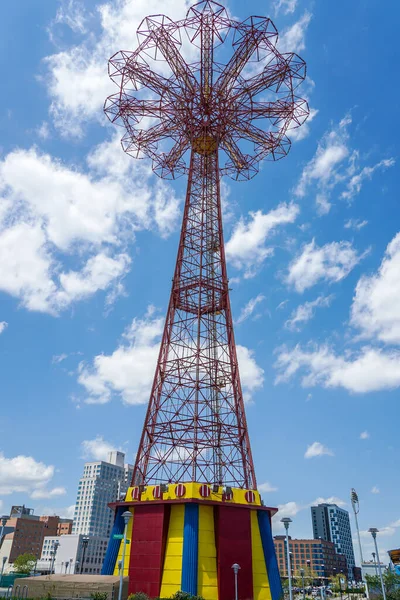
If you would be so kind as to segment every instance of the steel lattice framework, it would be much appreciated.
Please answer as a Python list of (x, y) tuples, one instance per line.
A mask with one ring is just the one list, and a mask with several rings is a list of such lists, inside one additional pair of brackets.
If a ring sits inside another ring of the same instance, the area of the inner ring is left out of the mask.
[[(260, 161), (266, 158), (277, 160), (286, 155), (290, 146), (287, 131), (302, 124), (308, 116), (307, 102), (295, 95), (295, 90), (305, 77), (305, 62), (294, 53), (281, 54), (276, 47), (278, 33), (269, 18), (251, 17), (243, 22), (230, 19), (222, 5), (207, 0), (191, 7), (185, 20), (174, 22), (162, 15), (147, 17), (138, 28), (139, 47), (133, 52), (120, 51), (111, 58), (109, 64), (110, 77), (119, 87), (119, 92), (106, 100), (105, 110), (111, 121), (121, 123), (127, 131), (122, 139), (123, 150), (136, 158), (151, 157), (155, 173), (166, 179), (188, 174), (188, 184), (178, 253), (168, 311), (146, 417), (135, 466), (133, 484), (144, 484), (195, 481), (255, 489), (256, 481), (246, 422), (230, 308), (221, 214), (220, 179), (225, 173), (235, 179), (249, 179), (257, 173)], [(230, 58), (225, 59), (229, 39), (233, 48)]]

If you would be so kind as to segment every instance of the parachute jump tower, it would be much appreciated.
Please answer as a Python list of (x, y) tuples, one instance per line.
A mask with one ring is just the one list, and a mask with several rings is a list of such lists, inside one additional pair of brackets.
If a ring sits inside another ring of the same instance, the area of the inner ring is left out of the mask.
[(220, 180), (224, 174), (238, 181), (253, 178), (262, 159), (278, 160), (287, 154), (291, 145), (286, 132), (301, 125), (308, 116), (308, 104), (294, 93), (305, 77), (305, 62), (294, 53), (280, 53), (276, 46), (278, 34), (270, 19), (254, 16), (241, 23), (230, 18), (222, 5), (206, 0), (191, 7), (183, 20), (174, 22), (162, 14), (146, 18), (138, 29), (139, 46), (134, 52), (120, 51), (109, 60), (109, 74), (120, 90), (106, 100), (105, 110), (111, 121), (124, 126), (123, 150), (135, 158), (151, 157), (156, 175), (173, 179), (186, 174), (188, 181), (178, 253), (165, 325), (147, 412), (135, 464), (133, 480), (124, 500), (114, 504), (115, 520), (102, 571), (106, 574), (118, 573), (118, 563), (122, 556), (123, 511), (132, 512), (127, 534), (129, 543), (122, 568), (129, 579), (129, 593), (144, 591), (151, 597), (169, 597), (179, 589), (209, 600), (234, 600), (233, 563), (240, 564), (238, 595), (241, 600), (279, 600), (282, 591), (271, 531), (271, 517), (277, 510), (263, 505), (257, 486), (246, 421), (232, 322), (222, 226)]

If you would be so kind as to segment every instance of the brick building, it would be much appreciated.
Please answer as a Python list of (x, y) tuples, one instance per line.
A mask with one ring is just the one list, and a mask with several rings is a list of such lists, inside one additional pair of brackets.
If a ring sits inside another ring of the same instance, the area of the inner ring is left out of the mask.
[(57, 516), (37, 516), (33, 514), (33, 510), (22, 506), (13, 506), (10, 513), (10, 516), (5, 524), (4, 531), (4, 536), (0, 542), (0, 555), (7, 558), (5, 566), (5, 572), (8, 568), (8, 565), (13, 563), (18, 556), (25, 553), (33, 554), (36, 558), (40, 558), (42, 550), (43, 541), (46, 536), (56, 536), (60, 523), (60, 518)]
[[(320, 578), (329, 577), (342, 571), (347, 574), (347, 564), (344, 555), (336, 553), (334, 543), (319, 539), (291, 539), (289, 535), (289, 551), (291, 554), (291, 559), (292, 571), (294, 575), (299, 576), (301, 567), (308, 573)], [(274, 541), (279, 569), (282, 576), (287, 576), (287, 562), (285, 536), (275, 536)]]
[(71, 519), (60, 519), (58, 524), (57, 531), (57, 536), (66, 535), (70, 535), (72, 532), (73, 520)]

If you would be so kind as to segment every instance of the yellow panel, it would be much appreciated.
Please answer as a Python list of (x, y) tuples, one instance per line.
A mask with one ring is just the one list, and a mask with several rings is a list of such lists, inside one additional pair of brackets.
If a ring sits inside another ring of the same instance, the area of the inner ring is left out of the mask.
[(218, 588), (217, 573), (216, 552), (214, 526), (214, 517), (213, 506), (207, 505), (199, 505), (199, 529), (198, 552), (198, 595), (208, 600), (218, 600)]
[[(162, 500), (178, 500), (195, 499), (219, 502), (223, 502), (223, 487), (219, 487), (218, 492), (213, 492), (211, 487), (211, 493), (209, 497), (205, 499), (200, 494), (200, 489), (201, 483), (188, 482), (183, 484), (186, 489), (185, 495), (181, 498), (177, 497), (175, 492), (176, 488), (176, 484), (168, 484), (168, 491), (162, 494)], [(255, 501), (250, 504), (246, 501), (245, 496), (247, 490), (244, 489), (232, 488), (233, 499), (228, 501), (224, 499), (224, 503), (243, 504), (249, 506), (261, 506), (261, 498), (259, 492), (256, 490), (252, 490), (255, 495)], [(145, 486), (145, 488), (141, 495), (141, 501), (160, 501), (160, 499), (156, 500), (154, 499), (153, 494), (154, 486)], [(131, 501), (135, 502), (140, 500), (133, 500), (133, 492), (134, 488), (129, 488), (126, 497), (127, 502)]]
[[(129, 574), (130, 554), (131, 550), (131, 546), (132, 530), (134, 518), (134, 508), (130, 507), (129, 510), (132, 514), (132, 517), (128, 523), (127, 532), (127, 541), (129, 541), (126, 546), (125, 557), (123, 568), (123, 572), (124, 576), (128, 576)], [(114, 575), (119, 575), (118, 563), (122, 558), (123, 544), (123, 540), (121, 540), (119, 551), (114, 570)]]
[(253, 582), (253, 594), (254, 600), (271, 600), (271, 595), (268, 577), (258, 522), (257, 511), (250, 511), (251, 521), (252, 558)]
[(184, 517), (185, 505), (181, 504), (171, 506), (170, 518), (166, 545), (164, 566), (163, 570), (160, 597), (167, 598), (171, 596), (176, 592), (181, 589), (182, 569), (183, 542), (184, 528)]

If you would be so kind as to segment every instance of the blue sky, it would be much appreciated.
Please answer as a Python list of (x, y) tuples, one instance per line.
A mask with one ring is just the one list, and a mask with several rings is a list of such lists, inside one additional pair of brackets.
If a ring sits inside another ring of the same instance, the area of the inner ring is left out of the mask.
[[(248, 183), (222, 182), (225, 201), (225, 234), (232, 304), (249, 426), (259, 485), (267, 502), (293, 518), (292, 535), (311, 537), (310, 505), (319, 498), (333, 498), (349, 509), (349, 488), (356, 487), (361, 501), (360, 525), (363, 531), (374, 525), (383, 530), (379, 538), (381, 551), (400, 545), (399, 483), (397, 475), (400, 368), (400, 237), (397, 176), (399, 148), (394, 65), (398, 64), (397, 6), (383, 12), (375, 0), (336, 1), (285, 0), (229, 2), (228, 9), (240, 20), (252, 14), (271, 16), (279, 30), (281, 51), (297, 51), (308, 63), (308, 78), (301, 90), (313, 109), (306, 125), (296, 133), (289, 157), (277, 163), (265, 163), (257, 177)], [(24, 503), (41, 512), (70, 514), (84, 460), (102, 458), (110, 448), (123, 448), (132, 462), (140, 434), (173, 272), (185, 182), (165, 183), (152, 174), (149, 162), (127, 158), (119, 147), (120, 130), (109, 124), (102, 112), (103, 99), (115, 90), (107, 75), (107, 58), (120, 49), (135, 49), (135, 30), (143, 16), (160, 12), (181, 19), (187, 7), (183, 0), (85, 1), (46, 2), (21, 0), (4, 6), (0, 29), (3, 92), (0, 99), (0, 395), (0, 510), (7, 513), (11, 504)], [(368, 534), (363, 535), (366, 557), (373, 549)]]

